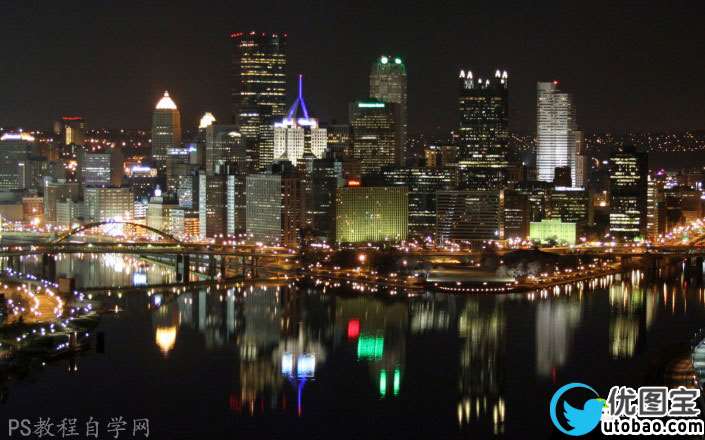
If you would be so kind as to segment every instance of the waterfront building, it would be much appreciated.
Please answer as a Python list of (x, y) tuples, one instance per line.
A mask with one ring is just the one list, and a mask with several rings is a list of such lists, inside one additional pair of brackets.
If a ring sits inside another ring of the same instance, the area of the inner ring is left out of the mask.
[(531, 222), (529, 237), (532, 241), (536, 241), (543, 243), (554, 241), (559, 244), (565, 244), (572, 245), (576, 244), (577, 234), (577, 224), (569, 222), (564, 222), (559, 219), (545, 219), (539, 222)]
[(663, 182), (653, 176), (649, 175), (647, 182), (647, 239), (654, 242), (665, 232), (666, 214), (664, 192)]
[(437, 212), (436, 237), (439, 242), (469, 240), (498, 240), (504, 237), (502, 222), (503, 216), (503, 190), (443, 190), (436, 193)]
[(355, 101), (349, 105), (349, 111), (350, 123), (353, 135), (352, 150), (352, 157), (360, 161), (362, 174), (378, 173), (383, 167), (393, 165), (399, 162), (398, 157), (398, 136), (397, 125), (399, 108), (399, 104), (387, 103), (373, 99)]
[(529, 197), (525, 194), (516, 190), (504, 190), (503, 221), (504, 239), (524, 239), (529, 236), (530, 210), (530, 206)]
[(383, 171), (384, 186), (402, 186), (408, 189), (408, 222), (409, 234), (422, 237), (429, 236), (435, 232), (436, 224), (436, 191), (454, 188), (457, 180), (457, 168), (443, 168), (439, 169), (429, 168), (391, 168)]
[(198, 191), (199, 235), (201, 239), (210, 238), (221, 237), (226, 234), (226, 179), (224, 175), (209, 174), (205, 172), (200, 172), (198, 176)]
[(134, 217), (134, 196), (131, 190), (126, 187), (88, 187), (84, 189), (84, 213), (87, 221), (95, 222), (110, 221), (131, 221)]
[(184, 235), (184, 223), (185, 209), (179, 206), (175, 198), (169, 195), (164, 196), (158, 188), (149, 200), (146, 215), (146, 225), (156, 229), (173, 235), (180, 236)]
[(402, 241), (406, 240), (408, 232), (408, 189), (403, 187), (363, 187), (357, 182), (351, 182), (345, 187), (338, 188), (336, 198), (336, 242), (341, 243), (362, 243), (367, 242)]
[(44, 202), (42, 197), (38, 196), (27, 196), (22, 198), (23, 223), (28, 224), (39, 225), (44, 224)]
[(159, 169), (165, 169), (167, 161), (167, 152), (169, 148), (179, 147), (181, 143), (181, 118), (179, 110), (167, 91), (165, 91), (163, 96), (158, 102), (153, 113), (151, 137), (151, 144), (152, 158)]
[(402, 167), (406, 165), (406, 154), (408, 130), (408, 125), (407, 114), (408, 110), (407, 89), (407, 78), (406, 65), (400, 57), (394, 57), (382, 55), (372, 63), (369, 81), (369, 96), (386, 103), (398, 104), (399, 109), (395, 116), (399, 117), (396, 122), (397, 138), (396, 144), (397, 150), (395, 153), (396, 160), (396, 164)]
[(237, 32), (230, 35), (233, 42), (232, 63), (232, 105), (235, 124), (238, 126), (249, 156), (259, 168), (264, 168), (270, 164), (274, 158), (273, 153), (273, 123), (286, 115), (286, 100), (287, 34), (277, 33)]
[(44, 187), (44, 212), (45, 222), (49, 224), (54, 224), (57, 220), (57, 203), (62, 201), (69, 200), (76, 202), (80, 200), (82, 193), (80, 185), (76, 182), (68, 182), (63, 179), (56, 180), (46, 179)]
[(300, 178), (289, 162), (281, 161), (273, 164), (267, 172), (247, 176), (246, 185), (247, 189), (246, 204), (246, 229), (248, 237), (251, 241), (264, 243), (272, 245), (294, 245), (298, 243), (303, 221), (301, 183)]
[(618, 238), (631, 240), (646, 237), (647, 229), (648, 158), (646, 153), (637, 152), (633, 146), (626, 146), (616, 150), (610, 157), (610, 192), (611, 198), (609, 220), (610, 218), (610, 234)]
[(554, 187), (548, 194), (548, 209), (546, 214), (546, 218), (559, 219), (564, 222), (577, 224), (580, 231), (586, 226), (593, 224), (594, 214), (592, 200), (588, 191), (580, 188), (568, 187)]
[(576, 174), (577, 170), (576, 161), (576, 132), (575, 109), (570, 94), (562, 92), (558, 89), (558, 81), (551, 82), (538, 82), (537, 87), (537, 140), (536, 161), (538, 181), (553, 182), (556, 168), (561, 167), (569, 167), (571, 171), (571, 181), (574, 186), (578, 181)]

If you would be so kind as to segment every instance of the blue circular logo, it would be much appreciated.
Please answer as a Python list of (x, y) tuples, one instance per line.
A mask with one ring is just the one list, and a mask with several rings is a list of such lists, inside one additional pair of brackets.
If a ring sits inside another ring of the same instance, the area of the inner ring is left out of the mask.
[[(602, 413), (602, 409), (605, 405), (605, 400), (600, 398), (595, 390), (591, 387), (585, 384), (579, 383), (570, 383), (559, 388), (554, 394), (550, 402), (550, 413), (551, 421), (558, 430), (567, 435), (574, 436), (581, 436), (590, 432), (599, 424)], [(563, 412), (568, 425), (569, 429), (563, 426), (557, 417), (557, 406), (563, 395), (570, 390), (579, 388), (586, 389), (592, 392), (597, 397), (588, 400), (584, 403), (582, 409), (576, 408), (571, 405), (564, 399), (562, 404)]]

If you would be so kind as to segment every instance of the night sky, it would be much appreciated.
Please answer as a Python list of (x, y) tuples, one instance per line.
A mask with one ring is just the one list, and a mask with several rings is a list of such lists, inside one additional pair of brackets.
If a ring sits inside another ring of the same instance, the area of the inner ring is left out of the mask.
[(488, 75), (498, 66), (510, 72), (510, 102), (513, 130), (533, 133), (535, 121), (535, 82), (559, 79), (564, 90), (574, 94), (579, 125), (588, 131), (696, 129), (705, 128), (705, 34), (701, 1), (586, 2), (562, 1), (481, 2), (475, 1), (266, 1), (56, 1), (6, 0), (0, 3), (0, 44), (3, 60), (0, 64), (0, 124), (48, 128), (53, 120), (64, 114), (84, 115), (91, 127), (149, 128), (154, 104), (164, 89), (168, 89), (181, 109), (184, 127), (193, 126), (202, 112), (212, 110), (220, 121), (230, 121), (230, 32), (255, 30), (288, 32), (290, 82), (299, 71), (305, 75), (305, 92), (311, 113), (322, 120), (347, 120), (347, 102), (367, 94), (370, 63), (383, 52), (405, 58), (409, 76), (409, 113), (411, 133), (454, 128), (456, 121), (457, 72), (461, 66)]

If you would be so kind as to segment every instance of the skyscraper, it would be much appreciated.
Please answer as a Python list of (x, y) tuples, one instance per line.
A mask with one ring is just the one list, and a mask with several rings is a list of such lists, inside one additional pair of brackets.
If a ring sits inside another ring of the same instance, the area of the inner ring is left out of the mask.
[(235, 125), (229, 124), (211, 124), (205, 128), (205, 152), (206, 172), (210, 174), (215, 173), (217, 166), (222, 165), (227, 162), (233, 162), (238, 161), (244, 164), (246, 161), (246, 152), (242, 143), (242, 136), (237, 130)]
[(497, 70), (493, 79), (474, 78), (472, 72), (461, 70), (459, 77), (460, 90), (459, 95), (459, 146), (457, 156), (458, 163), (461, 167), (474, 168), (507, 168), (508, 116), (508, 75), (506, 70), (502, 71)]
[(407, 113), (407, 76), (406, 67), (401, 58), (382, 55), (372, 64), (370, 76), (370, 97), (377, 99), (386, 103), (391, 103), (398, 104), (399, 108), (397, 126), (397, 142), (395, 156), (398, 165), (404, 166), (406, 159), (407, 137), (408, 130)]
[(163, 96), (156, 105), (153, 115), (151, 141), (152, 157), (159, 169), (165, 169), (167, 160), (167, 149), (177, 147), (181, 144), (181, 118), (179, 110), (167, 91), (165, 91)]
[(554, 181), (555, 168), (568, 166), (571, 170), (571, 179), (573, 187), (577, 185), (576, 146), (576, 132), (575, 111), (570, 94), (561, 92), (558, 88), (558, 81), (551, 82), (538, 82), (537, 87), (537, 168), (538, 180), (549, 182)]
[(610, 157), (610, 191), (611, 195), (610, 226), (610, 233), (616, 237), (624, 239), (645, 238), (647, 229), (648, 158), (646, 154), (637, 152), (633, 146), (626, 146), (614, 152)]
[(232, 62), (232, 101), (234, 120), (244, 138), (249, 154), (256, 162), (260, 168), (266, 167), (273, 160), (273, 131), (272, 126), (275, 120), (286, 115), (286, 34), (252, 32), (247, 33), (238, 32), (230, 35), (234, 43)]
[(396, 125), (398, 120), (399, 104), (385, 103), (379, 100), (370, 99), (357, 101), (350, 104), (349, 109), (350, 124), (353, 134), (352, 157), (360, 161), (362, 174), (367, 174), (381, 171), (382, 167), (397, 163), (396, 158), (397, 132)]
[[(284, 158), (292, 162), (295, 167), (298, 161), (306, 155), (312, 155), (318, 158), (322, 158), (327, 147), (327, 132), (325, 128), (320, 128), (317, 119), (310, 117), (303, 96), (302, 74), (298, 76), (298, 96), (285, 118), (274, 124), (274, 159)], [(298, 116), (301, 109), (302, 117)]]

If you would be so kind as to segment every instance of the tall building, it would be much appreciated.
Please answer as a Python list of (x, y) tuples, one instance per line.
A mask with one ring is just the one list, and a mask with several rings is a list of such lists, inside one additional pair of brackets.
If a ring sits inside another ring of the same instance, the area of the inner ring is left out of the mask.
[(575, 130), (576, 154), (576, 164), (575, 181), (573, 186), (587, 189), (589, 184), (590, 158), (588, 155), (583, 132), (582, 130)]
[[(295, 167), (300, 159), (311, 154), (317, 158), (322, 158), (327, 148), (327, 132), (325, 128), (320, 128), (317, 119), (310, 117), (303, 96), (302, 74), (298, 76), (298, 97), (290, 108), (286, 117), (274, 124), (274, 159), (278, 160), (282, 159), (289, 160)], [(299, 109), (302, 114), (300, 118)]]
[(356, 101), (350, 104), (349, 109), (350, 123), (353, 135), (352, 150), (352, 157), (360, 161), (362, 174), (379, 172), (383, 167), (396, 164), (398, 162), (396, 157), (398, 141), (397, 136), (397, 125), (399, 109), (399, 104), (387, 103), (377, 100), (371, 99)]
[(433, 169), (429, 168), (395, 168), (383, 171), (384, 186), (402, 186), (407, 188), (409, 205), (408, 210), (408, 223), (409, 233), (416, 236), (425, 237), (434, 233), (436, 224), (436, 191), (454, 188), (457, 177), (456, 169), (452, 168)]
[(134, 219), (134, 196), (130, 189), (126, 187), (92, 187), (84, 189), (84, 212), (86, 220), (95, 222), (116, 220), (117, 221), (128, 221)]
[(86, 152), (80, 155), (80, 174), (82, 183), (86, 186), (110, 186), (112, 174), (112, 158), (110, 153), (88, 153)]
[(301, 186), (301, 182), (295, 171), (287, 161), (274, 164), (267, 172), (247, 176), (246, 217), (246, 231), (252, 241), (275, 245), (295, 245), (298, 241), (303, 221)]
[(352, 138), (351, 127), (347, 124), (329, 124), (325, 126), (327, 137), (327, 148), (337, 160), (345, 159), (351, 154)]
[(184, 218), (185, 212), (184, 208), (180, 207), (175, 199), (170, 196), (164, 196), (158, 188), (150, 199), (147, 207), (146, 218), (146, 222), (147, 226), (178, 236), (184, 236)]
[(508, 78), (507, 71), (497, 70), (493, 78), (474, 78), (472, 71), (461, 70), (459, 77), (459, 113), (458, 146), (457, 159), (459, 166), (470, 168), (506, 168), (508, 164)]
[(167, 150), (170, 148), (179, 147), (181, 143), (181, 118), (179, 110), (167, 91), (165, 91), (163, 96), (158, 102), (153, 113), (151, 139), (152, 158), (160, 169), (165, 169), (167, 160)]
[(647, 228), (648, 157), (646, 153), (637, 152), (633, 146), (625, 146), (615, 151), (610, 157), (610, 192), (611, 196), (610, 213), (610, 234), (618, 238), (632, 240), (638, 237), (646, 238)]
[(29, 188), (31, 184), (30, 157), (34, 148), (35, 138), (28, 133), (24, 132), (15, 133), (7, 132), (0, 137), (0, 190), (21, 190)]
[(537, 169), (538, 181), (553, 182), (555, 169), (559, 167), (571, 167), (571, 181), (573, 186), (577, 185), (576, 146), (576, 130), (575, 111), (571, 95), (560, 91), (558, 87), (558, 81), (551, 82), (538, 82), (537, 87)]
[(575, 223), (579, 233), (582, 233), (585, 227), (593, 224), (594, 216), (592, 200), (588, 191), (581, 188), (567, 187), (561, 187), (559, 186), (549, 190), (547, 204), (548, 206), (546, 218), (559, 219), (565, 223)]
[(336, 166), (336, 162), (328, 158), (320, 159), (310, 156), (302, 159), (302, 163), (299, 167), (302, 187), (301, 191), (303, 212), (303, 227), (306, 235), (323, 241), (330, 241), (334, 240), (335, 200), (336, 190), (341, 180), (340, 171)]
[(247, 159), (245, 148), (242, 140), (242, 136), (235, 125), (217, 124), (211, 124), (205, 128), (205, 156), (206, 172), (212, 174), (217, 171), (217, 167), (229, 162), (239, 161), (245, 163)]
[(502, 224), (503, 216), (503, 190), (451, 190), (449, 191), (438, 191), (436, 195), (437, 215), (436, 237), (439, 242), (466, 240), (498, 240), (504, 237)]
[(62, 179), (55, 181), (47, 179), (43, 191), (44, 195), (43, 199), (44, 203), (44, 215), (46, 223), (54, 224), (57, 220), (57, 204), (64, 201), (69, 200), (76, 203), (80, 198), (81, 194), (81, 188), (78, 182), (68, 182)]
[(654, 242), (665, 232), (666, 214), (663, 182), (649, 175), (647, 185), (647, 237), (650, 241)]
[(397, 150), (395, 154), (398, 166), (406, 166), (406, 154), (408, 130), (408, 126), (407, 113), (408, 109), (407, 98), (407, 74), (405, 65), (400, 57), (391, 57), (384, 55), (378, 58), (372, 65), (369, 81), (370, 83), (370, 97), (377, 99), (386, 103), (399, 104), (398, 120), (396, 125), (397, 133)]
[(336, 200), (336, 242), (343, 243), (396, 241), (406, 240), (408, 232), (408, 189), (401, 187), (363, 187), (350, 185), (346, 187), (338, 188)]
[(226, 215), (226, 193), (225, 176), (221, 175), (208, 174), (202, 171), (198, 177), (198, 201), (199, 223), (199, 235), (201, 239), (210, 238), (221, 237), (225, 235), (227, 222)]
[(84, 118), (79, 116), (63, 116), (59, 124), (60, 127), (57, 134), (61, 135), (64, 144), (69, 145), (71, 144), (84, 145), (86, 126), (86, 122)]
[(234, 121), (243, 137), (250, 156), (262, 169), (273, 161), (273, 132), (272, 127), (275, 121), (286, 115), (286, 70), (287, 64), (286, 45), (287, 35), (275, 33), (260, 33), (254, 32), (238, 32), (230, 35), (234, 44), (232, 60), (232, 102)]

